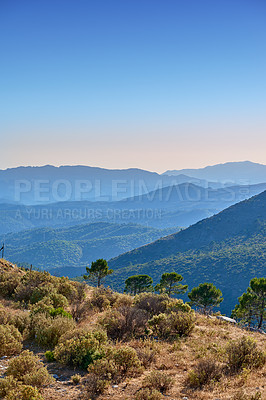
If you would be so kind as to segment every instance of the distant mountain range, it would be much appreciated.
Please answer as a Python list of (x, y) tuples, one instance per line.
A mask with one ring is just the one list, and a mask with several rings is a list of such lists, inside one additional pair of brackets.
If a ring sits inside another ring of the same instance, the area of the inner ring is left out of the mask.
[(5, 255), (8, 260), (21, 265), (32, 264), (35, 268), (50, 269), (53, 274), (74, 277), (85, 272), (85, 267), (98, 258), (104, 258), (108, 259), (117, 255), (153, 241), (168, 234), (175, 232), (178, 228), (166, 229), (162, 230), (133, 224), (93, 223), (58, 229), (44, 228), (23, 231), (16, 234), (10, 234), (5, 236)]
[(218, 286), (223, 292), (225, 299), (221, 306), (223, 312), (229, 313), (237, 301), (237, 297), (241, 295), (248, 285), (250, 278), (266, 276), (266, 191), (260, 194), (230, 207), (216, 215), (202, 221), (182, 231), (160, 239), (150, 244), (121, 255), (109, 261), (109, 266), (115, 270), (115, 275), (108, 280), (116, 287), (122, 288), (126, 278), (134, 274), (147, 273), (157, 282), (163, 272), (175, 271), (182, 274), (190, 289), (202, 282), (211, 282)]
[(216, 182), (223, 182), (231, 185), (236, 184), (246, 185), (255, 184), (259, 183), (266, 182), (266, 165), (255, 163), (248, 161), (242, 162), (231, 162), (220, 164), (204, 167), (206, 168), (192, 169), (169, 170), (164, 173), (167, 177), (168, 175), (177, 176), (182, 174), (199, 179)]
[(157, 188), (187, 182), (191, 182), (201, 186), (207, 186), (207, 182), (200, 179), (191, 178), (185, 175), (175, 176), (160, 175), (156, 173), (134, 168), (121, 170), (110, 170), (101, 168), (85, 166), (66, 166), (56, 167), (48, 165), (40, 167), (22, 167), (0, 170), (0, 203), (6, 202), (11, 203), (20, 203), (29, 205), (53, 203), (60, 201), (79, 201), (83, 200), (96, 201), (116, 201), (126, 198), (147, 193)]
[(205, 188), (189, 183), (185, 183), (178, 185), (174, 185), (155, 190), (147, 194), (114, 202), (91, 202), (87, 201), (71, 202), (61, 202), (45, 205), (23, 206), (25, 205), (0, 204), (0, 234), (14, 233), (23, 230), (44, 227), (67, 227), (83, 223), (102, 222), (125, 223), (132, 223), (155, 227), (160, 229), (179, 226), (184, 227), (191, 225), (224, 209), (233, 204), (266, 190), (266, 184), (246, 186), (237, 186), (217, 189)]
[(167, 171), (163, 174), (148, 171), (135, 168), (127, 169), (108, 169), (85, 166), (64, 166), (56, 167), (49, 165), (38, 167), (20, 167), (0, 170), (0, 204), (4, 202), (17, 204), (38, 205), (64, 201), (117, 201), (127, 198), (131, 198), (151, 192), (161, 188), (187, 183), (192, 183), (198, 186), (217, 189), (225, 186), (248, 185), (266, 182), (266, 165), (248, 162), (235, 162), (216, 165), (198, 169), (192, 169)]

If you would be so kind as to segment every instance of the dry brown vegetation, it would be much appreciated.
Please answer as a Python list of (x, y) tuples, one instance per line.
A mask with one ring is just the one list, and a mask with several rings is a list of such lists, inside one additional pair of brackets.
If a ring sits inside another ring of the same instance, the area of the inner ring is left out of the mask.
[(265, 335), (247, 331), (223, 321), (194, 313), (187, 304), (154, 294), (144, 294), (135, 298), (113, 292), (109, 289), (94, 289), (64, 278), (57, 278), (41, 273), (20, 270), (6, 263), (0, 263), (0, 302), (1, 356), (8, 356), (0, 360), (0, 397), (9, 400), (82, 400), (96, 399), (131, 400), (159, 400), (166, 397), (170, 400), (186, 399), (209, 400), (253, 400), (266, 399)]

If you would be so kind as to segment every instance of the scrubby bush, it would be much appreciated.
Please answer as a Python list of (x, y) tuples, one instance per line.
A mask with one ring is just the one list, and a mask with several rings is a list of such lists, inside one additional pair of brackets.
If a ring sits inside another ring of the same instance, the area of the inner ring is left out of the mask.
[(114, 305), (117, 300), (119, 294), (113, 291), (109, 288), (105, 288), (102, 286), (94, 289), (92, 295), (91, 300), (91, 304), (92, 308), (97, 308), (100, 310), (98, 311), (103, 311)]
[(22, 275), (18, 273), (18, 270), (15, 270), (11, 269), (7, 271), (0, 271), (0, 291), (1, 297), (6, 298), (11, 298), (14, 293), (16, 289), (20, 283), (22, 276)]
[(134, 303), (137, 309), (145, 310), (148, 314), (150, 318), (155, 315), (166, 312), (167, 306), (169, 302), (169, 297), (165, 294), (144, 293), (142, 293), (136, 296), (135, 295)]
[(89, 366), (88, 371), (96, 376), (103, 381), (113, 381), (117, 383), (124, 379), (126, 377), (131, 377), (139, 375), (143, 370), (139, 359), (137, 355), (136, 350), (131, 347), (127, 346), (123, 346), (116, 349), (109, 347), (105, 348), (105, 353), (103, 358), (96, 361), (91, 365)]
[(107, 342), (107, 337), (105, 333), (101, 331), (91, 331), (93, 332), (88, 332), (83, 336), (76, 338), (75, 337), (64, 342), (60, 342), (56, 347), (54, 351), (55, 360), (62, 364), (80, 367), (85, 369), (94, 361), (98, 359), (103, 357), (103, 351), (102, 346)]
[(54, 354), (53, 351), (46, 351), (45, 353), (45, 357), (48, 362), (54, 362), (55, 360)]
[(146, 339), (144, 340), (136, 340), (135, 342), (131, 342), (131, 346), (136, 350), (138, 357), (144, 367), (147, 368), (153, 363), (155, 362), (160, 351), (158, 343), (155, 341), (150, 339)]
[(76, 385), (80, 383), (82, 377), (80, 376), (82, 375), (76, 374), (72, 376), (71, 375), (71, 379), (73, 383), (74, 384)]
[(192, 371), (191, 370), (188, 376), (188, 384), (192, 387), (196, 388), (200, 388), (204, 386), (205, 385), (216, 382), (220, 380), (222, 375), (221, 371), (221, 367), (217, 364), (215, 360), (211, 359), (201, 359), (197, 364)]
[(72, 319), (72, 315), (64, 310), (62, 307), (58, 307), (60, 308), (53, 308), (50, 310), (49, 311), (50, 316), (54, 318), (58, 316), (61, 316), (67, 318)]
[(9, 356), (17, 354), (21, 351), (22, 347), (22, 336), (18, 330), (17, 328), (16, 328), (12, 325), (0, 325), (0, 357), (5, 356)]
[(6, 400), (43, 400), (43, 398), (40, 393), (39, 393), (37, 388), (28, 385), (24, 385), (19, 382), (11, 376), (7, 376), (9, 377), (3, 378), (0, 381), (0, 398), (4, 398)]
[(130, 307), (133, 306), (134, 298), (131, 296), (127, 294), (123, 293), (117, 293), (117, 298), (115, 302), (112, 306), (112, 308)]
[(56, 286), (56, 281), (58, 278), (53, 277), (47, 272), (32, 271), (28, 271), (21, 279), (19, 285), (16, 287), (14, 295), (17, 301), (23, 301), (27, 303), (31, 300), (35, 303), (42, 299), (47, 294), (54, 290)]
[(61, 336), (67, 332), (73, 330), (75, 327), (75, 322), (71, 319), (60, 316), (54, 318), (48, 317), (44, 314), (38, 314), (33, 318), (32, 325), (32, 329), (34, 333), (35, 339), (38, 344), (44, 347), (48, 347), (53, 348), (58, 342)]
[(19, 356), (10, 360), (6, 372), (7, 376), (11, 376), (24, 384), (39, 387), (47, 386), (53, 382), (53, 379), (47, 370), (35, 355), (27, 350), (22, 352)]
[(160, 371), (153, 371), (147, 376), (146, 376), (143, 382), (143, 387), (149, 388), (150, 389), (154, 389), (160, 392), (161, 393), (166, 393), (173, 385), (173, 378), (169, 376), (165, 373)]
[(184, 303), (182, 299), (170, 299), (167, 305), (167, 312), (179, 312), (177, 311), (186, 312), (192, 312), (192, 310), (189, 304), (188, 303)]
[(134, 398), (134, 400), (162, 400), (163, 398), (162, 394), (157, 390), (156, 389), (142, 388), (142, 389), (138, 391)]
[(148, 321), (148, 323), (154, 334), (161, 338), (166, 339), (178, 336), (188, 336), (194, 328), (195, 324), (195, 317), (194, 313), (180, 312), (172, 312), (168, 314), (163, 313), (158, 315), (153, 316), (153, 318)]
[(80, 397), (84, 400), (89, 400), (87, 399), (95, 400), (99, 395), (103, 393), (105, 389), (108, 385), (108, 381), (107, 380), (103, 380), (98, 376), (92, 373), (87, 376), (87, 377), (82, 386), (82, 397)]
[(245, 368), (250, 369), (262, 367), (266, 361), (266, 357), (265, 353), (257, 348), (257, 343), (252, 338), (243, 336), (241, 339), (236, 340), (229, 343), (226, 350), (228, 357), (228, 365), (231, 372), (239, 372)]
[(7, 324), (15, 326), (19, 331), (22, 335), (25, 331), (28, 331), (30, 323), (30, 320), (28, 312), (26, 312), (19, 310), (12, 310), (4, 307), (0, 305), (0, 323), (1, 325), (5, 325)]
[(117, 309), (107, 311), (107, 312), (97, 320), (99, 324), (106, 329), (108, 337), (113, 340), (127, 340), (133, 337), (138, 337), (144, 334), (148, 318), (147, 314), (145, 311), (137, 309), (133, 307), (129, 307), (121, 307)]
[(253, 395), (248, 395), (242, 390), (238, 392), (234, 395), (234, 396), (232, 400), (260, 400), (262, 399), (261, 392), (257, 392)]

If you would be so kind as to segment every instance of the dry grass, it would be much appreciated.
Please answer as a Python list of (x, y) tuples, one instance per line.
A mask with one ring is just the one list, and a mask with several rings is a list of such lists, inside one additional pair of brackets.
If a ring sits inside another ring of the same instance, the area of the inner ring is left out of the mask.
[[(134, 400), (145, 384), (152, 371), (159, 371), (169, 377), (173, 383), (167, 392), (167, 400), (180, 400), (184, 398), (199, 400), (212, 400), (216, 399), (225, 400), (254, 400), (256, 392), (261, 392), (261, 400), (266, 400), (266, 365), (258, 369), (246, 369), (234, 374), (230, 373), (224, 367), (221, 379), (211, 385), (204, 386), (199, 389), (192, 388), (188, 385), (187, 380), (190, 371), (194, 369), (202, 359), (214, 359), (221, 367), (225, 366), (227, 359), (226, 349), (229, 342), (233, 340), (240, 340), (243, 336), (250, 337), (256, 340), (259, 349), (266, 351), (265, 336), (259, 333), (249, 332), (223, 321), (197, 314), (194, 330), (188, 336), (172, 341), (149, 339), (129, 340), (125, 344), (135, 349), (144, 368), (140, 376), (126, 377), (117, 385), (111, 384), (97, 400)], [(64, 379), (58, 380), (42, 391), (43, 400), (80, 400), (82, 393), (82, 384), (88, 375), (86, 371), (61, 366), (55, 362), (47, 363), (44, 356), (44, 350), (39, 348), (35, 342), (24, 342), (24, 349), (27, 348), (34, 352), (44, 363), (51, 374), (55, 374)], [(99, 317), (103, 316), (106, 310), (100, 312), (93, 308), (93, 312), (86, 315), (78, 323), (78, 328), (89, 329), (96, 328)], [(17, 310), (14, 302), (5, 299), (1, 300), (7, 314), (13, 315), (18, 313), (27, 316), (28, 311)], [(8, 359), (0, 360), (0, 372), (3, 373), (8, 363)], [(81, 380), (77, 384), (73, 383), (71, 377), (76, 374), (81, 374)], [(86, 293), (87, 299), (92, 299), (94, 289), (88, 288)], [(3, 265), (0, 259), (0, 268), (6, 269), (11, 266)], [(119, 343), (113, 343), (113, 347), (120, 347)]]
[[(170, 400), (177, 400), (188, 396), (188, 399), (203, 400), (219, 399), (224, 400), (231, 400), (240, 393), (245, 393), (244, 399), (252, 399), (256, 392), (260, 392), (262, 400), (266, 400), (266, 366), (257, 370), (245, 370), (239, 374), (233, 375), (223, 375), (221, 380), (210, 387), (204, 387), (200, 390), (196, 390), (189, 387), (186, 382), (188, 374), (197, 364), (200, 358), (205, 357), (214, 357), (217, 361), (222, 363), (226, 356), (225, 349), (229, 341), (239, 339), (244, 336), (254, 338), (257, 342), (260, 349), (266, 350), (265, 345), (265, 336), (261, 334), (252, 332), (247, 332), (237, 327), (218, 320), (213, 320), (201, 315), (197, 315), (196, 328), (189, 337), (177, 341), (172, 343), (153, 341), (144, 342), (133, 340), (127, 344), (138, 350), (155, 350), (156, 356), (146, 368), (143, 374), (139, 377), (127, 379), (116, 387), (111, 386), (107, 388), (104, 394), (99, 396), (97, 400), (134, 400), (136, 395), (145, 383), (146, 378), (153, 370), (160, 370), (173, 379), (173, 386), (168, 392), (166, 397)], [(79, 400), (81, 386), (57, 382), (53, 387), (44, 390), (43, 395), (45, 400)]]

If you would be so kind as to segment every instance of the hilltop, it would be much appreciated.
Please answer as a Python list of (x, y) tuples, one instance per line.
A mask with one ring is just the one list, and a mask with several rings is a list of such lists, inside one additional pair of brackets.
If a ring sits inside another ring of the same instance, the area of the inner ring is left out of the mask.
[(254, 184), (264, 182), (266, 181), (266, 165), (261, 164), (248, 161), (244, 161), (240, 162), (230, 162), (208, 166), (203, 168), (193, 169), (169, 170), (164, 173), (166, 175), (170, 175), (177, 176), (180, 174), (186, 174), (192, 177), (199, 179), (204, 179), (209, 181), (228, 182), (239, 184)]
[(205, 316), (194, 312), (189, 305), (180, 300), (172, 299), (165, 295), (142, 293), (134, 297), (103, 288), (95, 288), (63, 278), (56, 278), (45, 272), (21, 270), (7, 261), (0, 260), (0, 396), (6, 400), (16, 399), (31, 400), (85, 400), (92, 399), (105, 400), (110, 397), (116, 400), (163, 400), (166, 395), (169, 400), (184, 398), (199, 400), (219, 399), (224, 400), (261, 400), (265, 398), (265, 360), (265, 336), (258, 332), (249, 332), (242, 328), (211, 316)]
[(129, 276), (138, 273), (149, 273), (156, 282), (161, 273), (174, 270), (183, 275), (186, 282), (190, 287), (207, 280), (217, 285), (227, 296), (227, 300), (222, 304), (221, 309), (228, 313), (234, 306), (238, 296), (240, 296), (247, 286), (250, 279), (255, 276), (265, 276), (266, 268), (266, 244), (265, 240), (266, 232), (266, 191), (261, 194), (232, 206), (212, 217), (206, 219), (186, 229), (158, 240), (150, 244), (121, 255), (109, 262), (111, 268), (115, 269), (114, 281), (117, 287), (122, 287), (124, 279)]

